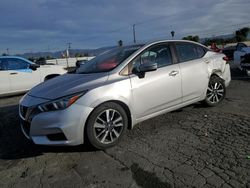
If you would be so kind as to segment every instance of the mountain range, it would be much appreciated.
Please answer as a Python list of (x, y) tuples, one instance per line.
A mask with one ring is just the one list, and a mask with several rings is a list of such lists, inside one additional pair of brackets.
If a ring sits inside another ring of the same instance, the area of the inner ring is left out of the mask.
[[(116, 46), (111, 46), (109, 47), (105, 47), (94, 49), (70, 49), (69, 52), (70, 57), (75, 57), (76, 54), (79, 54), (83, 56), (95, 56), (106, 51), (111, 49), (115, 47)], [(48, 56), (52, 58), (59, 58), (63, 57), (66, 53), (65, 49), (64, 51), (46, 52), (37, 52), (31, 53), (17, 54), (17, 56), (20, 56), (26, 58), (35, 58), (44, 57), (48, 57)]]

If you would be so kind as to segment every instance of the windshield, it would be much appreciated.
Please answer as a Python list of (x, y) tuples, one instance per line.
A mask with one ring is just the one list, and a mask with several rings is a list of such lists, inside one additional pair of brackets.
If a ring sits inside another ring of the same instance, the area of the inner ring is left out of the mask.
[(135, 46), (117, 47), (113, 49), (103, 53), (97, 56), (93, 59), (81, 65), (76, 71), (77, 74), (83, 74), (94, 73), (107, 72), (112, 70), (115, 68), (126, 59), (133, 53), (141, 47), (143, 45), (139, 45)]

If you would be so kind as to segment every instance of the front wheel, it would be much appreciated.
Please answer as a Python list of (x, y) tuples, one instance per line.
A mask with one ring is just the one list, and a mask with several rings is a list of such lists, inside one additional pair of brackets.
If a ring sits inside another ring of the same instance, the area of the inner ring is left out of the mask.
[(206, 105), (211, 106), (216, 106), (225, 98), (226, 92), (226, 88), (224, 82), (224, 80), (216, 76), (212, 76), (210, 79), (207, 90), (206, 95), (206, 97), (204, 101)]
[(98, 149), (105, 149), (113, 146), (117, 144), (125, 133), (128, 125), (128, 119), (127, 115), (125, 111), (119, 104), (112, 102), (107, 102), (97, 107), (92, 113), (88, 121), (86, 129), (87, 133), (88, 141), (89, 141), (91, 145)]

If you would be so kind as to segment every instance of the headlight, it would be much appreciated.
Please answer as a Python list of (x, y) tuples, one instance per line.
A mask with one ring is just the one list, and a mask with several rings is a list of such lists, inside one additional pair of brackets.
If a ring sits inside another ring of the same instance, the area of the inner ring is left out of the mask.
[(62, 110), (67, 108), (77, 101), (80, 97), (84, 95), (87, 91), (79, 93), (73, 95), (67, 96), (54, 101), (53, 101), (38, 105), (38, 109), (42, 112), (54, 111), (58, 110)]

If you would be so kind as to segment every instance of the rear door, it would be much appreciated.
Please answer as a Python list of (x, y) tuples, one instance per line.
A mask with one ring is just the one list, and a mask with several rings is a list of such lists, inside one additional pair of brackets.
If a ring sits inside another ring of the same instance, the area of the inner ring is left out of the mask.
[(10, 91), (13, 92), (25, 91), (31, 89), (31, 88), (39, 83), (40, 83), (40, 71), (38, 70), (34, 71), (29, 68), (30, 63), (25, 61), (21, 59), (15, 58), (8, 58), (7, 61), (7, 67), (9, 75), (10, 81)]
[(133, 108), (136, 118), (141, 118), (151, 114), (156, 113), (167, 108), (174, 106), (180, 103), (182, 95), (181, 92), (181, 79), (180, 72), (178, 64), (173, 64), (171, 49), (168, 44), (158, 44), (147, 49), (135, 58), (130, 64), (130, 69), (132, 70), (138, 68), (140, 64), (145, 63), (152, 64), (157, 63), (158, 67), (156, 71), (146, 72), (144, 77), (140, 77), (135, 74), (130, 74), (131, 83), (133, 98)]
[(176, 42), (175, 45), (178, 59), (179, 59), (180, 70), (181, 72), (182, 86), (183, 102), (188, 102), (186, 101), (194, 100), (199, 98), (203, 95), (207, 88), (209, 80), (208, 68), (207, 68), (210, 61), (209, 59), (203, 57), (206, 53), (206, 49), (199, 45), (194, 43), (186, 42)]
[(6, 68), (4, 60), (6, 58), (2, 58), (1, 60), (0, 58), (0, 95), (2, 94), (6, 94), (10, 92), (10, 85), (9, 74), (7, 68)]

